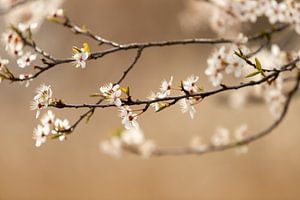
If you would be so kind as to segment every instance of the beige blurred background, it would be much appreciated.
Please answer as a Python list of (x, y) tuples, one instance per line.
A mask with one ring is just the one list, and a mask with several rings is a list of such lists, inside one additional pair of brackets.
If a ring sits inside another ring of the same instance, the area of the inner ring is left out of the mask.
[[(120, 199), (124, 200), (183, 199), (191, 200), (206, 199), (238, 200), (263, 199), (300, 199), (300, 150), (299, 117), (300, 101), (296, 98), (291, 107), (290, 112), (281, 126), (270, 135), (251, 145), (249, 154), (238, 156), (233, 150), (201, 156), (167, 157), (152, 158), (147, 161), (133, 155), (127, 155), (117, 160), (102, 154), (99, 149), (99, 142), (107, 138), (110, 132), (121, 126), (116, 109), (98, 110), (89, 124), (82, 123), (66, 142), (50, 141), (40, 148), (35, 148), (32, 138), (32, 130), (38, 123), (33, 112), (29, 111), (29, 103), (37, 86), (43, 82), (52, 85), (54, 96), (71, 103), (94, 102), (88, 95), (97, 92), (99, 87), (105, 83), (116, 80), (134, 56), (133, 52), (123, 52), (95, 61), (89, 62), (86, 70), (75, 69), (71, 64), (61, 66), (40, 77), (27, 88), (18, 84), (0, 84), (1, 97), (0, 102), (0, 200), (45, 200), (50, 199), (65, 200), (96, 199), (111, 200)], [(186, 1), (182, 0), (69, 0), (63, 6), (71, 18), (79, 24), (83, 24), (100, 35), (121, 43), (163, 40), (198, 37), (216, 37), (209, 30), (208, 25), (199, 23), (206, 20), (206, 14), (193, 16), (193, 10), (186, 13), (187, 6)], [(226, 105), (220, 104), (219, 96), (208, 99), (198, 106), (196, 118), (191, 121), (187, 115), (181, 115), (178, 105), (158, 114), (149, 112), (142, 116), (139, 121), (147, 137), (155, 140), (158, 145), (163, 146), (188, 145), (190, 138), (196, 134), (208, 138), (217, 126), (225, 126), (232, 130), (241, 124), (247, 122), (251, 131), (258, 131), (269, 125), (272, 121), (267, 109), (264, 105), (249, 105), (243, 110), (231, 110)], [(202, 46), (184, 46), (150, 49), (146, 50), (141, 60), (123, 84), (129, 85), (134, 95), (142, 98), (148, 95), (151, 90), (157, 90), (162, 79), (174, 76), (177, 83), (191, 74), (199, 75), (201, 84), (210, 89), (207, 79), (203, 75), (203, 71), (206, 66), (205, 61), (212, 48), (209, 44)], [(39, 45), (57, 57), (71, 57), (71, 47), (75, 45), (79, 46), (85, 41), (93, 42), (81, 36), (74, 36), (67, 29), (46, 22), (35, 37)], [(68, 110), (60, 111), (54, 110), (58, 116), (74, 121), (81, 111)], [(191, 22), (200, 26), (183, 26), (194, 32), (184, 30), (181, 24), (189, 25)], [(100, 49), (95, 45), (91, 45), (92, 51)]]

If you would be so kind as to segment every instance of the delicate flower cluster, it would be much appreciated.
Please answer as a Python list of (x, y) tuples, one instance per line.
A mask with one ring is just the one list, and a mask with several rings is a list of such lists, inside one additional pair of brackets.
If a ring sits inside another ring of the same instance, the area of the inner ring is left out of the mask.
[(156, 147), (153, 141), (145, 139), (144, 134), (142, 130), (138, 128), (133, 128), (119, 132), (116, 136), (111, 137), (109, 140), (103, 141), (100, 145), (101, 150), (105, 153), (109, 155), (113, 156), (117, 158), (121, 157), (123, 150), (126, 150), (133, 151), (140, 154), (143, 158), (149, 158), (155, 149)]
[[(246, 67), (246, 63), (234, 53), (238, 49), (236, 45), (233, 45), (228, 48), (224, 46), (222, 46), (217, 50), (208, 58), (207, 62), (208, 66), (206, 70), (205, 69), (205, 74), (208, 76), (210, 81), (214, 87), (220, 86), (224, 77), (223, 73), (225, 72), (228, 74), (232, 74), (237, 78), (241, 77), (242, 75), (242, 70), (245, 65)], [(244, 54), (250, 51), (244, 46), (239, 46), (240, 50), (241, 48)]]
[[(12, 55), (16, 56), (18, 57), (17, 62), (18, 66), (21, 68), (25, 68), (29, 66), (37, 59), (37, 55), (30, 52), (28, 52), (23, 55), (24, 44), (22, 39), (18, 32), (17, 31), (18, 31), (23, 34), (23, 32), (29, 32), (37, 26), (34, 25), (27, 25), (20, 23), (16, 31), (15, 29), (13, 28), (2, 34), (2, 41), (4, 42), (5, 46), (5, 50)], [(30, 74), (21, 74), (20, 73), (19, 78), (22, 84), (22, 80), (26, 81), (25, 87), (26, 86), (28, 88), (30, 79), (33, 76)], [(7, 62), (6, 65), (8, 64)]]
[(20, 68), (24, 68), (30, 66), (32, 62), (36, 60), (37, 56), (36, 54), (32, 54), (31, 52), (27, 52), (24, 56), (20, 57), (17, 61), (17, 63)]
[(15, 32), (11, 30), (7, 30), (9, 31), (3, 33), (2, 36), (2, 40), (5, 45), (5, 50), (11, 54), (11, 55), (20, 56), (23, 54), (23, 50), (24, 44), (21, 37)]
[[(201, 91), (201, 90), (202, 89), (197, 86), (197, 82), (200, 78), (197, 76), (193, 75), (189, 77), (186, 80), (181, 82), (181, 86), (180, 89), (184, 94), (188, 94), (191, 95)], [(160, 100), (158, 99), (163, 99), (169, 96), (171, 93), (173, 78), (172, 76), (169, 81), (164, 80), (161, 85), (160, 90), (159, 92), (155, 93), (152, 92), (150, 96), (150, 97), (147, 98), (151, 101)], [(190, 117), (194, 118), (196, 111), (193, 105), (201, 100), (200, 98), (190, 97), (186, 97), (188, 98), (181, 99), (179, 103), (180, 104), (182, 113), (189, 113)], [(169, 104), (164, 102), (159, 101), (157, 102), (151, 103), (151, 105), (154, 109), (157, 112), (164, 108), (168, 107)]]
[(61, 141), (64, 141), (66, 138), (66, 132), (70, 127), (69, 121), (67, 119), (63, 120), (59, 119), (60, 118), (55, 118), (55, 116), (51, 110), (47, 110), (49, 111), (41, 118), (41, 124), (37, 126), (34, 131), (33, 138), (35, 141), (35, 146), (38, 147), (42, 145), (42, 144), (46, 142), (47, 138), (57, 138)]
[(239, 143), (243, 141), (246, 137), (246, 134), (248, 130), (248, 126), (245, 124), (243, 124), (234, 131), (232, 135), (231, 135), (230, 131), (226, 128), (221, 127), (217, 128), (215, 132), (212, 136), (210, 140), (211, 145), (205, 144), (205, 143), (201, 137), (197, 136), (192, 138), (190, 144), (190, 148), (195, 151), (201, 152), (206, 151), (209, 146), (215, 147), (224, 146), (229, 145), (227, 144), (235, 143), (236, 145), (236, 150), (238, 154), (247, 153), (249, 148), (245, 145), (240, 145)]
[[(263, 98), (268, 106), (270, 110), (272, 115), (276, 118), (280, 116), (286, 97), (285, 99), (283, 84), (283, 78), (280, 74), (275, 80), (270, 83), (266, 83), (257, 85), (251, 88), (238, 91), (232, 93), (229, 100), (230, 105), (235, 108), (239, 108), (245, 104), (250, 97)], [(298, 54), (295, 52), (285, 52), (281, 50), (276, 44), (273, 44), (269, 50), (264, 50), (258, 53), (257, 56), (261, 62), (262, 67), (267, 70), (278, 70), (283, 65), (297, 58)], [(261, 74), (256, 75), (248, 78), (249, 80), (258, 81), (265, 77)], [(247, 75), (253, 73), (253, 68), (243, 68), (243, 75)], [(254, 62), (254, 59), (250, 59)]]
[[(50, 14), (55, 12), (56, 11), (58, 7), (60, 7), (64, 0), (37, 0), (35, 1), (28, 1), (25, 3), (16, 7), (5, 15), (4, 17), (6, 22), (6, 24), (10, 24), (17, 25), (20, 23), (27, 25), (36, 24), (36, 29), (34, 30), (38, 30), (38, 28), (42, 23), (46, 17)], [(18, 1), (13, 1), (11, 2), (15, 3)], [(10, 1), (8, 0), (1, 0), (4, 1)]]
[[(126, 94), (128, 98), (130, 97), (129, 92), (129, 88), (123, 88), (116, 84), (110, 83), (101, 87), (100, 88), (101, 95), (111, 105), (115, 105), (118, 109), (120, 113), (120, 118), (122, 119), (122, 123), (127, 130), (135, 128), (135, 129), (139, 129), (139, 124), (137, 121), (138, 116), (144, 113), (146, 111), (143, 109), (139, 109), (134, 111), (127, 105), (122, 105), (122, 93)], [(202, 90), (197, 86), (197, 82), (199, 79), (199, 77), (193, 75), (189, 77), (188, 76), (187, 80), (181, 82), (181, 87), (174, 90), (179, 90), (188, 97), (180, 99), (179, 104), (181, 108), (182, 113), (189, 113), (190, 117), (193, 119), (196, 112), (194, 105), (202, 100), (200, 97), (194, 97), (190, 96)], [(170, 104), (167, 99), (165, 101), (163, 100), (171, 94), (173, 78), (172, 76), (169, 81), (165, 80), (161, 83), (160, 91), (156, 93), (152, 92), (151, 96), (148, 97), (149, 101), (149, 106), (153, 107), (155, 110), (157, 112), (169, 106)], [(123, 101), (129, 101), (127, 99)]]
[(286, 98), (284, 94), (283, 87), (283, 81), (282, 76), (280, 76), (270, 85), (265, 85), (265, 87), (263, 93), (265, 101), (268, 106), (271, 113), (275, 118), (279, 118), (283, 110), (283, 107), (286, 101)]
[(240, 22), (256, 22), (258, 17), (264, 16), (268, 18), (268, 19), (271, 24), (280, 23), (284, 23), (292, 25), (297, 33), (300, 34), (300, 3), (294, 0), (287, 0), (279, 2), (275, 0), (226, 0), (222, 1), (216, 0), (211, 1), (216, 5), (217, 5), (213, 13), (215, 13), (211, 19), (211, 23), (212, 27), (218, 32), (222, 34), (228, 31), (233, 27)]
[[(156, 93), (152, 92), (151, 91), (151, 95), (147, 98), (150, 100), (154, 100), (161, 99), (168, 97), (171, 93), (173, 78), (173, 76), (172, 75), (169, 81), (165, 80), (161, 83), (160, 91)], [(154, 109), (156, 112), (160, 110), (162, 108), (168, 105), (162, 102), (156, 102), (152, 104), (151, 105)]]
[(43, 84), (38, 88), (37, 88), (35, 97), (31, 103), (31, 110), (37, 110), (36, 117), (37, 118), (39, 117), (40, 111), (40, 110), (48, 107), (52, 102), (52, 90), (50, 85), (47, 85)]
[(90, 55), (90, 51), (89, 47), (87, 43), (84, 43), (83, 46), (83, 48), (79, 48), (74, 46), (72, 50), (73, 50), (73, 59), (75, 60), (75, 64), (76, 68), (82, 67), (80, 68), (84, 69), (86, 66), (86, 61), (89, 57)]

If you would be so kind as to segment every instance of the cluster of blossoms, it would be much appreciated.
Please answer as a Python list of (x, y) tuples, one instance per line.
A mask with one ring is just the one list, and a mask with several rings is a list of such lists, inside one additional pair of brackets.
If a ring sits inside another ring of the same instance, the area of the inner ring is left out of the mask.
[(214, 87), (220, 86), (221, 83), (224, 77), (223, 73), (225, 72), (228, 74), (233, 74), (235, 78), (240, 78), (242, 75), (243, 68), (247, 65), (244, 60), (237, 56), (234, 52), (241, 51), (245, 54), (249, 53), (250, 51), (248, 48), (243, 45), (244, 44), (248, 41), (248, 38), (241, 34), (240, 34), (237, 41), (236, 40), (237, 44), (230, 45), (229, 47), (223, 46), (222, 46), (214, 52), (212, 54), (208, 59), (207, 62), (208, 66), (206, 70), (205, 69), (205, 74), (208, 76), (210, 81)]
[[(158, 101), (167, 97), (171, 94), (173, 78), (172, 76), (169, 81), (165, 80), (161, 83), (160, 91), (156, 93), (152, 92), (151, 91), (151, 95), (147, 98), (151, 101), (155, 102), (150, 104), (154, 108), (155, 112), (157, 112), (169, 106), (169, 103)], [(185, 94), (191, 95), (196, 93), (202, 90), (201, 88), (197, 86), (197, 83), (200, 77), (193, 75), (189, 77), (186, 80), (181, 82), (181, 85), (179, 89), (181, 91)], [(179, 105), (180, 103), (182, 113), (189, 113), (190, 117), (193, 119), (196, 112), (196, 111), (193, 105), (201, 101), (201, 99), (196, 97), (188, 97), (180, 100)]]
[[(23, 69), (32, 65), (33, 62), (37, 59), (37, 55), (29, 51), (25, 53), (23, 53), (24, 46), (25, 46), (23, 41), (19, 33), (23, 34), (27, 34), (33, 30), (36, 26), (37, 25), (30, 25), (28, 26), (21, 23), (20, 23), (17, 28), (13, 28), (2, 34), (2, 40), (5, 46), (5, 50), (11, 55), (18, 57), (17, 61), (17, 65), (21, 68)], [(20, 80), (26, 80), (26, 87), (30, 86), (29, 85), (29, 81), (31, 80), (32, 74), (20, 74), (19, 77)]]
[[(59, 19), (63, 17), (63, 11), (60, 9), (56, 10), (63, 2), (63, 0), (43, 0), (31, 1), (23, 2), (14, 0), (0, 0), (0, 10), (9, 10), (9, 12), (5, 12), (4, 16), (4, 20), (6, 23), (6, 25), (10, 27), (6, 32), (2, 33), (2, 41), (5, 46), (5, 50), (11, 55), (17, 58), (17, 64), (21, 69), (31, 66), (33, 62), (37, 59), (37, 55), (30, 52), (24, 52), (25, 45), (22, 37), (31, 39), (32, 32), (37, 31), (39, 27), (47, 16), (53, 19)], [(18, 75), (21, 82), (26, 81), (26, 87), (28, 87), (30, 81), (33, 74), (27, 73)], [(5, 78), (1, 75), (1, 80)], [(6, 79), (12, 78), (10, 77), (6, 76)], [(21, 2), (21, 5), (15, 6)]]
[(259, 17), (263, 16), (267, 17), (271, 24), (279, 23), (283, 23), (290, 24), (295, 30), (300, 35), (300, 3), (295, 0), (288, 0), (280, 1), (272, 0), (226, 0), (222, 1), (216, 0), (211, 0), (212, 3), (216, 5), (211, 20), (211, 24), (213, 29), (219, 33), (223, 34), (241, 22), (256, 22)]
[[(33, 24), (36, 24), (37, 28), (43, 23), (44, 19), (50, 15), (51, 15), (56, 12), (57, 8), (61, 6), (64, 1), (65, 0), (37, 0), (35, 1), (28, 1), (19, 5), (6, 14), (5, 13), (4, 19), (7, 25), (11, 24), (15, 24), (14, 25), (21, 23), (27, 26), (29, 26)], [(3, 10), (8, 9), (19, 2), (20, 1), (12, 0), (0, 0), (0, 8), (3, 8)]]
[[(212, 136), (210, 140), (210, 145), (216, 147), (221, 146), (225, 146), (231, 143), (236, 143), (237, 145), (236, 149), (237, 153), (247, 153), (249, 148), (245, 145), (239, 145), (239, 142), (243, 141), (246, 137), (247, 135), (248, 127), (245, 123), (239, 127), (231, 134), (230, 131), (226, 128), (221, 127), (217, 128), (215, 132)], [(191, 143), (190, 141), (190, 146), (193, 150), (200, 151), (205, 151), (209, 146), (209, 145), (207, 145), (203, 142), (202, 138), (197, 136), (197, 137), (192, 138)]]
[[(122, 120), (122, 123), (127, 130), (134, 129), (139, 129), (139, 124), (137, 121), (138, 116), (142, 114), (144, 111), (143, 109), (135, 110), (141, 112), (137, 113), (131, 109), (128, 105), (123, 105), (122, 100), (122, 93), (126, 94), (129, 98), (129, 88), (123, 88), (119, 86), (121, 85), (115, 84), (110, 83), (101, 87), (100, 88), (100, 94), (108, 103), (117, 107), (120, 113), (119, 115)], [(193, 118), (196, 112), (196, 110), (193, 105), (201, 101), (201, 98), (197, 97), (191, 97), (189, 96), (196, 93), (202, 90), (196, 84), (199, 78), (199, 77), (193, 75), (189, 77), (188, 76), (187, 80), (181, 82), (181, 85), (179, 89), (175, 89), (183, 92), (187, 97), (180, 100), (179, 103), (180, 104), (182, 113), (189, 113), (190, 117)], [(163, 109), (169, 106), (171, 104), (163, 99), (167, 98), (171, 94), (173, 78), (172, 76), (169, 81), (165, 80), (161, 83), (160, 91), (156, 93), (152, 92), (151, 93), (150, 97), (148, 97), (149, 105), (154, 108), (155, 112), (158, 112)]]
[[(229, 104), (234, 108), (240, 108), (246, 104), (247, 99), (256, 98), (263, 98), (269, 108), (271, 113), (275, 118), (279, 117), (283, 108), (286, 98), (284, 92), (283, 81), (284, 77), (280, 74), (275, 80), (254, 86), (254, 87), (233, 92), (229, 98)], [(298, 52), (287, 52), (283, 51), (274, 43), (269, 50), (263, 50), (257, 54), (257, 58), (259, 58), (264, 69), (269, 70), (279, 70), (279, 68), (286, 63), (288, 63), (300, 56)], [(243, 67), (242, 72), (243, 76), (253, 73), (253, 68)], [(258, 81), (265, 77), (260, 73), (256, 75), (248, 78), (249, 80)], [(253, 61), (254, 63), (253, 59), (249, 59)]]
[(120, 112), (120, 116), (122, 120), (122, 123), (125, 127), (128, 130), (133, 128), (138, 129), (139, 125), (137, 121), (138, 114), (132, 112), (132, 111), (129, 106), (122, 106), (122, 102), (121, 98), (122, 92), (126, 93), (128, 96), (128, 89), (122, 88), (119, 86), (121, 85), (109, 83), (110, 84), (100, 87), (101, 96), (107, 101), (111, 104), (113, 104), (117, 106)]
[(132, 129), (124, 130), (119, 132), (113, 136), (108, 140), (104, 141), (100, 144), (100, 147), (103, 152), (107, 154), (115, 157), (118, 158), (122, 155), (123, 150), (133, 151), (139, 154), (144, 158), (149, 158), (153, 152), (156, 148), (155, 144), (153, 141), (145, 139), (143, 131), (139, 128), (130, 128)]
[(35, 146), (38, 147), (42, 145), (42, 144), (46, 142), (47, 138), (57, 138), (61, 141), (64, 141), (66, 138), (66, 132), (70, 127), (69, 121), (66, 119), (62, 120), (58, 118), (55, 118), (55, 116), (51, 110), (48, 110), (48, 112), (42, 116), (41, 120), (41, 124), (36, 127), (34, 131), (33, 138), (35, 141)]
[[(126, 130), (119, 132), (107, 141), (101, 142), (101, 148), (106, 154), (112, 155), (116, 157), (120, 157), (123, 149), (134, 151), (142, 155), (143, 157), (148, 158), (155, 149), (155, 144), (151, 141), (145, 140), (144, 135), (137, 121), (138, 116), (144, 112), (143, 110), (137, 110), (141, 113), (135, 113), (130, 107), (126, 105), (122, 105), (122, 100), (121, 98), (122, 92), (129, 96), (129, 89), (122, 88), (117, 84), (108, 83), (110, 84), (100, 87), (101, 96), (110, 104), (117, 106), (119, 110), (121, 119)], [(160, 91), (156, 93), (152, 92), (149, 98), (150, 102), (155, 101), (149, 105), (157, 112), (167, 107), (170, 104), (162, 101), (166, 98), (171, 95), (172, 86), (173, 80), (172, 76), (169, 81), (165, 80), (161, 83)], [(194, 94), (202, 90), (196, 84), (199, 79), (199, 77), (192, 75), (185, 80), (181, 82), (181, 85), (179, 89), (175, 89), (182, 91), (182, 93), (189, 95)], [(179, 103), (181, 107), (182, 113), (189, 113), (190, 117), (193, 118), (196, 111), (193, 105), (202, 99), (195, 97), (189, 97), (181, 99)]]

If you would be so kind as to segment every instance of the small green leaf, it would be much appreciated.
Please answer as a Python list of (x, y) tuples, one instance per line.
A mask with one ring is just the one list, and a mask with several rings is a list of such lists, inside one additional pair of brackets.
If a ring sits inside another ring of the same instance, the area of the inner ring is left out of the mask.
[(99, 93), (95, 93), (88, 96), (92, 97), (99, 97), (103, 96)]
[(256, 64), (255, 65), (258, 70), (262, 75), (263, 77), (267, 77), (266, 76), (263, 70), (261, 63), (258, 59), (259, 58), (255, 58), (255, 62)]
[(155, 112), (157, 113), (163, 110), (168, 107), (169, 107), (169, 104), (163, 103), (159, 103), (159, 107), (160, 106), (158, 110)]
[(130, 96), (130, 91), (129, 87), (125, 88), (122, 88), (121, 86), (121, 91), (127, 95), (128, 96)]
[(259, 72), (261, 71), (256, 71), (254, 72), (253, 72), (249, 74), (246, 76), (244, 77), (247, 78), (254, 77), (255, 76), (261, 73)]
[(262, 67), (261, 62), (257, 59), (259, 58), (255, 58), (256, 66), (257, 69), (261, 72), (262, 71)]

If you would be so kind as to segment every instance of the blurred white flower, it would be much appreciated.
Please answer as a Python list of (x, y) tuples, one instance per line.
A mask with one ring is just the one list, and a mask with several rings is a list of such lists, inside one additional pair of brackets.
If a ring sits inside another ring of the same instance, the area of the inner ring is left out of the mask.
[(202, 138), (198, 136), (196, 136), (192, 138), (190, 142), (190, 148), (192, 149), (200, 152), (205, 150), (207, 147), (206, 143), (205, 145)]
[(0, 56), (0, 72), (3, 68), (3, 67), (8, 65), (9, 64), (9, 60), (5, 59), (2, 59)]
[(225, 46), (222, 46), (219, 50), (215, 51), (207, 60), (208, 67), (207, 68), (205, 71), (205, 73), (208, 77), (209, 75), (209, 79), (213, 86), (216, 87), (220, 85), (222, 80), (223, 80), (223, 76), (222, 71), (224, 71), (226, 67), (227, 63), (227, 57), (226, 50)]
[(58, 138), (60, 141), (64, 141), (66, 138), (66, 136), (65, 131), (69, 129), (70, 127), (69, 121), (66, 119), (62, 120), (57, 118), (54, 123), (54, 127), (52, 131), (51, 132), (52, 134), (57, 135), (57, 134), (59, 135)]
[(4, 17), (5, 21), (6, 24), (10, 24), (17, 25), (21, 23), (26, 27), (34, 25), (36, 27), (32, 30), (37, 31), (40, 26), (48, 15), (54, 12), (59, 7), (60, 7), (64, 0), (41, 0), (37, 1), (29, 1), (20, 5), (16, 7), (5, 15)]
[(132, 129), (124, 130), (121, 134), (121, 138), (122, 142), (126, 144), (127, 145), (135, 145), (137, 146), (143, 144), (145, 141), (144, 135), (141, 129), (139, 128), (130, 128)]
[[(247, 132), (248, 128), (247, 124), (243, 124), (235, 130), (234, 135), (235, 138), (237, 142), (241, 142), (242, 141), (245, 139), (245, 133)], [(248, 146), (246, 145), (241, 145), (243, 146), (239, 146), (236, 148), (236, 152), (239, 154), (244, 154), (248, 152)]]
[(189, 114), (191, 118), (192, 119), (193, 119), (196, 112), (196, 110), (192, 104), (191, 100), (186, 98), (182, 99), (179, 102), (181, 109), (182, 113), (189, 113)]
[(214, 134), (211, 139), (211, 143), (215, 146), (221, 146), (229, 144), (230, 140), (230, 133), (228, 129), (224, 128), (217, 128), (216, 132)]
[(44, 126), (38, 125), (36, 129), (34, 129), (33, 139), (36, 141), (35, 144), (36, 147), (40, 147), (43, 143), (45, 143), (50, 132), (50, 130), (48, 126)]
[(25, 81), (25, 87), (28, 87), (30, 83), (30, 81), (34, 80), (32, 79), (31, 79), (33, 75), (31, 74), (20, 74), (19, 77), (20, 80), (25, 80), (20, 82), (22, 83), (21, 84)]
[(17, 63), (20, 68), (24, 68), (31, 65), (32, 62), (36, 60), (37, 56), (36, 54), (32, 54), (31, 52), (27, 52), (24, 56), (20, 57), (17, 61)]
[(107, 140), (100, 143), (100, 148), (102, 152), (108, 155), (112, 156), (116, 158), (120, 158), (122, 154), (122, 143), (119, 137), (113, 136), (115, 137), (110, 138), (110, 140)]
[(50, 110), (48, 110), (48, 112), (42, 116), (44, 117), (41, 118), (41, 122), (43, 126), (48, 126), (53, 128), (54, 127), (55, 117), (54, 113)]
[(5, 46), (5, 50), (11, 55), (16, 56), (21, 56), (23, 53), (24, 44), (22, 38), (16, 33), (10, 30), (8, 31), (3, 33), (2, 36), (2, 40)]
[(145, 141), (142, 145), (139, 146), (139, 150), (141, 154), (141, 155), (144, 159), (148, 159), (156, 149), (156, 146), (154, 142), (150, 140)]
[[(154, 108), (155, 112), (160, 111), (158, 110), (162, 107), (161, 106), (160, 102), (156, 102), (149, 105)], [(159, 99), (157, 94), (156, 94), (153, 92), (151, 92), (150, 97), (149, 95), (148, 100), (152, 101), (158, 99)]]
[(19, 31), (21, 31), (21, 32), (26, 34), (26, 32), (31, 32), (37, 28), (38, 24), (36, 23), (31, 24), (19, 23), (18, 26)]

